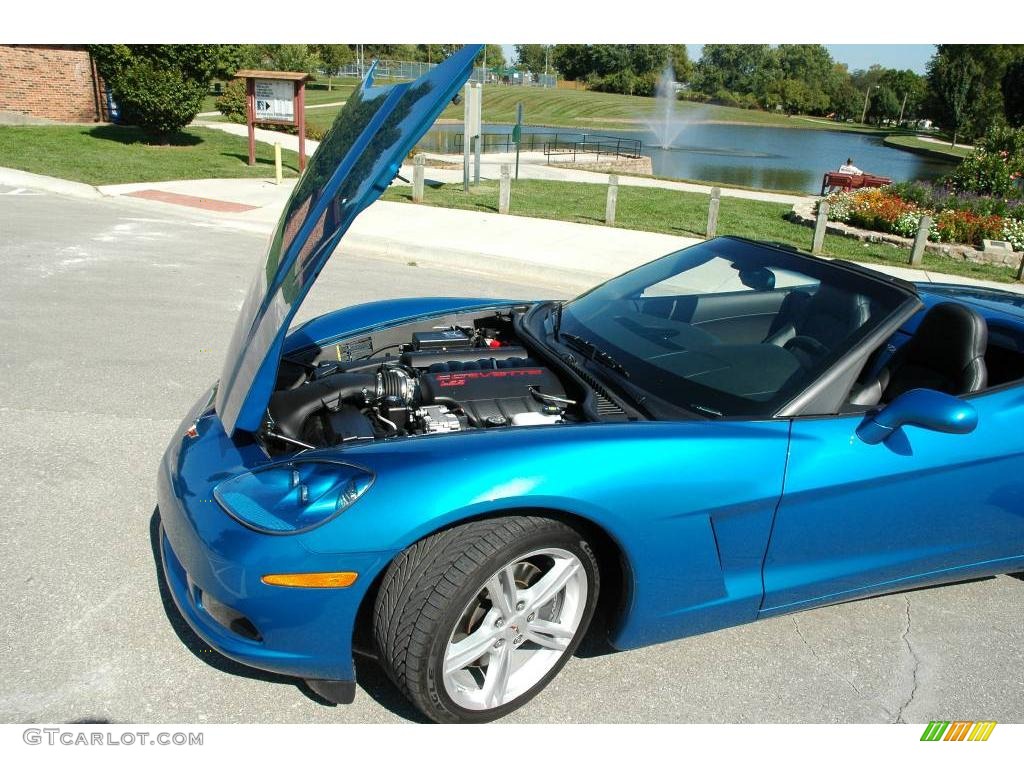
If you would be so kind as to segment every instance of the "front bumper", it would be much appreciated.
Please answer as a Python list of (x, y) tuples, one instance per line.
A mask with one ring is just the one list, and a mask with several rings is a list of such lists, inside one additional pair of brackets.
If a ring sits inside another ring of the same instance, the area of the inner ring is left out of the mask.
[[(394, 553), (315, 553), (303, 546), (302, 535), (272, 536), (251, 531), (226, 514), (213, 499), (212, 487), (224, 479), (269, 461), (256, 445), (236, 445), (224, 432), (216, 415), (196, 404), (200, 413), (190, 414), (164, 454), (159, 471), (158, 494), (161, 523), (160, 550), (167, 585), (177, 607), (188, 624), (211, 648), (244, 665), (313, 681), (354, 682), (352, 643), (356, 616), (367, 589)], [(270, 586), (260, 580), (264, 574), (333, 571), (358, 571), (357, 583), (342, 589), (316, 589)], [(188, 438), (184, 432), (195, 421), (199, 436)]]

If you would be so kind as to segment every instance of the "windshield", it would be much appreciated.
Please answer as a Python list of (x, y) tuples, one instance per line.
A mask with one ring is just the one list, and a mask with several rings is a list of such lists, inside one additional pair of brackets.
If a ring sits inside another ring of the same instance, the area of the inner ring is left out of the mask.
[(563, 306), (559, 329), (564, 344), (567, 339), (578, 348), (582, 339), (598, 351), (586, 356), (616, 376), (628, 377), (629, 383), (671, 404), (710, 416), (769, 417), (814, 381), (907, 300), (904, 290), (824, 261), (741, 240), (721, 238), (684, 249), (617, 277)]

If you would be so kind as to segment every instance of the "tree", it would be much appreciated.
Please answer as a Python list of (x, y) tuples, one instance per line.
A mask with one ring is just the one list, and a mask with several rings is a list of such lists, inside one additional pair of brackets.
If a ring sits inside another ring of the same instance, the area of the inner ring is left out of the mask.
[(868, 118), (880, 125), (886, 120), (895, 121), (899, 115), (901, 104), (901, 100), (893, 90), (887, 86), (881, 85), (872, 93), (867, 114)]
[(969, 123), (973, 115), (972, 97), (976, 92), (982, 73), (981, 68), (972, 53), (969, 46), (959, 45), (940, 45), (929, 63), (927, 77), (929, 89), (933, 97), (933, 103), (938, 112), (939, 123), (952, 130), (952, 146), (956, 144), (958, 135)]
[(1008, 66), (1001, 82), (1001, 88), (1004, 101), (1005, 116), (1008, 123), (1015, 127), (1024, 126), (1024, 58), (1019, 58)]
[(197, 114), (218, 66), (219, 54), (217, 45), (115, 45), (90, 45), (90, 50), (101, 75), (113, 92), (121, 108), (125, 122), (137, 125), (152, 137), (156, 143), (167, 144), (170, 136), (189, 124)]
[(658, 78), (667, 64), (671, 63), (676, 71), (676, 79), (690, 78), (691, 66), (684, 45), (640, 44), (605, 44), (593, 45), (559, 44), (552, 49), (552, 61), (562, 75), (571, 80), (586, 80), (599, 90), (614, 92), (647, 95), (653, 94)]
[(323, 64), (316, 47), (304, 44), (271, 44), (258, 46), (258, 52), (261, 66), (266, 69), (289, 72), (305, 72), (315, 78)]
[(837, 63), (833, 65), (833, 70), (828, 91), (829, 103), (829, 109), (836, 120), (842, 121), (859, 116), (862, 108), (863, 94), (856, 88), (845, 64)]
[(328, 79), (328, 91), (332, 90), (332, 79), (342, 67), (354, 60), (354, 55), (349, 45), (339, 44), (321, 44), (316, 46), (316, 52), (326, 71)]
[(914, 119), (918, 117), (925, 99), (927, 90), (927, 84), (924, 78), (911, 70), (901, 70), (885, 69), (879, 80), (879, 85), (884, 89), (891, 91), (899, 102), (900, 108), (892, 118), (899, 119), (901, 111), (903, 119)]
[(234, 73), (240, 69), (253, 68), (258, 65), (258, 52), (255, 45), (241, 44), (222, 44), (217, 46), (217, 60), (215, 77), (221, 79), (228, 80), (234, 77)]
[[(775, 68), (771, 47), (767, 45), (733, 44), (709, 44), (704, 46), (701, 57), (696, 66), (696, 85), (702, 92), (711, 93), (723, 89), (738, 93), (753, 93), (758, 91), (757, 85), (767, 69)], [(768, 81), (777, 79), (771, 76)]]
[(475, 66), (482, 66), (486, 64), (487, 68), (490, 69), (497, 67), (503, 69), (506, 65), (503, 49), (500, 44), (487, 44), (480, 52), (477, 56), (474, 61)]
[(551, 46), (539, 44), (518, 44), (514, 45), (515, 55), (514, 64), (521, 70), (537, 73), (543, 73), (550, 64), (549, 55)]
[(688, 83), (693, 78), (694, 70), (694, 64), (690, 58), (686, 44), (669, 44), (669, 56), (677, 82)]

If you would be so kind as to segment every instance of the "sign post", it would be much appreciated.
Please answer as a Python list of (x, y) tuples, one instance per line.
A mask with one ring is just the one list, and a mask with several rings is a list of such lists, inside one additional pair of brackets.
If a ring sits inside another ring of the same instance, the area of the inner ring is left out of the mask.
[(518, 181), (520, 148), (521, 143), (522, 127), (524, 116), (524, 111), (523, 102), (518, 102), (516, 110), (516, 122), (513, 128), (512, 138), (516, 146), (515, 171), (515, 179)]
[(475, 140), (476, 156), (476, 181), (479, 182), (479, 153), (481, 136), (482, 90), (479, 84), (474, 83), (465, 85), (463, 142), (464, 148), (464, 168), (463, 183), (464, 191), (468, 192), (470, 173), (469, 169), (470, 147), (470, 142)]
[(306, 164), (305, 141), (304, 86), (309, 77), (307, 73), (264, 70), (239, 70), (235, 76), (244, 77), (246, 81), (249, 152), (248, 162), (250, 166), (255, 165), (255, 123), (266, 123), (298, 126), (298, 138), (300, 171), (304, 170)]

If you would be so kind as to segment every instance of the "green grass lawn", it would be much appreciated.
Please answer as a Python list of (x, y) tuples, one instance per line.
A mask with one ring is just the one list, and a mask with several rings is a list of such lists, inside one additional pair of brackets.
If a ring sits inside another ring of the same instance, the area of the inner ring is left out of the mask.
[[(616, 227), (686, 236), (704, 236), (709, 198), (703, 194), (665, 189), (619, 186)], [(510, 208), (513, 214), (603, 226), (606, 192), (604, 185), (553, 181), (521, 180), (513, 183)], [(809, 250), (812, 238), (812, 229), (787, 221), (784, 217), (791, 207), (783, 204), (724, 197), (721, 201), (718, 234), (735, 235), (781, 243)], [(498, 182), (487, 181), (464, 193), (460, 183), (426, 188), (425, 204), (489, 212), (497, 212)], [(871, 244), (835, 235), (827, 235), (824, 255), (864, 262), (906, 266), (910, 251), (885, 244)], [(1009, 268), (964, 262), (926, 253), (923, 268), (931, 271), (1008, 282), (1015, 280), (1015, 272)], [(385, 193), (384, 200), (412, 201), (409, 187), (392, 187)]]
[[(155, 146), (145, 142), (142, 132), (135, 128), (106, 125), (55, 125), (51, 126), (0, 126), (0, 165), (30, 172), (98, 185), (138, 182), (210, 178), (274, 177), (273, 146), (256, 143), (257, 165), (249, 167), (247, 140), (212, 129), (188, 128), (167, 146)], [(296, 176), (298, 171), (298, 154), (284, 149), (282, 159), (286, 176)]]
[[(483, 120), (490, 123), (514, 123), (517, 103), (523, 102), (526, 124), (586, 129), (639, 129), (645, 127), (645, 118), (653, 116), (656, 106), (655, 98), (561, 88), (549, 89), (521, 86), (485, 86), (483, 102)], [(677, 113), (689, 120), (765, 125), (813, 130), (833, 130), (878, 133), (878, 129), (857, 124), (833, 122), (827, 119), (798, 116), (790, 117), (779, 113), (702, 104), (680, 100)], [(336, 113), (335, 109), (320, 109), (307, 112), (307, 122), (321, 128), (329, 127)], [(450, 105), (442, 114), (443, 119), (461, 119), (464, 111), (462, 105)]]
[(886, 144), (900, 149), (953, 161), (958, 161), (970, 155), (972, 150), (959, 146), (953, 147), (948, 143), (938, 143), (924, 140), (914, 135), (890, 135), (883, 140)]

